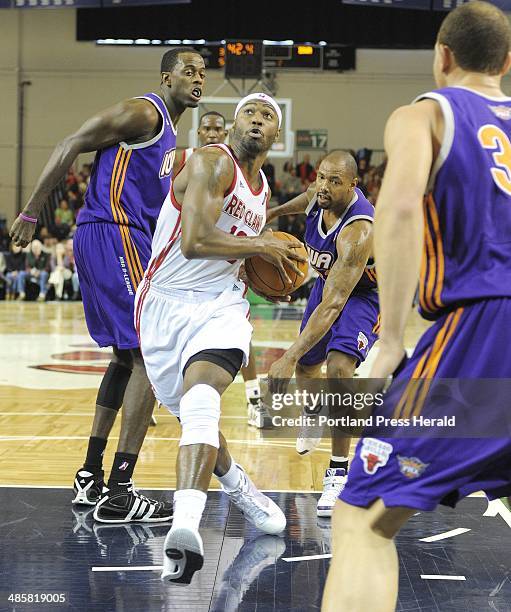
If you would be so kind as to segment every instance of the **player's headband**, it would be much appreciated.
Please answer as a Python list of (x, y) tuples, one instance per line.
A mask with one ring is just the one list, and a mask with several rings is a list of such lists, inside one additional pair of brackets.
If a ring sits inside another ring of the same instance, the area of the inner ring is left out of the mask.
[(238, 104), (235, 111), (234, 116), (235, 120), (239, 112), (243, 106), (252, 101), (260, 101), (270, 105), (274, 110), (278, 117), (278, 127), (281, 128), (282, 118), (282, 112), (276, 101), (270, 96), (264, 93), (252, 93), (243, 98)]

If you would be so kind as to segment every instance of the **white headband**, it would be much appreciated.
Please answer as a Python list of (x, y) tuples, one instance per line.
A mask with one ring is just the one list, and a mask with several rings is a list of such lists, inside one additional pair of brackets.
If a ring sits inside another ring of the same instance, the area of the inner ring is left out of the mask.
[(238, 104), (235, 111), (234, 116), (235, 120), (241, 108), (245, 105), (251, 101), (260, 101), (270, 105), (275, 111), (278, 117), (278, 125), (280, 129), (282, 121), (282, 112), (276, 101), (270, 96), (264, 93), (252, 93), (243, 98)]

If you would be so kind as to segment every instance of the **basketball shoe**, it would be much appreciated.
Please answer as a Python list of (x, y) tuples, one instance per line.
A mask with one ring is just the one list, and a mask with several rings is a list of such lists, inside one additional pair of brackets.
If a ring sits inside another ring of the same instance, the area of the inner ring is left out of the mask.
[(95, 474), (82, 468), (77, 472), (75, 476), (73, 489), (75, 494), (72, 504), (80, 504), (92, 506), (95, 506), (101, 496), (104, 485), (104, 471)]
[(284, 514), (280, 508), (268, 497), (259, 491), (245, 472), (242, 467), (238, 465), (240, 472), (240, 482), (237, 489), (228, 491), (222, 486), (223, 490), (230, 498), (233, 503), (245, 516), (254, 526), (268, 534), (277, 534), (283, 531), (286, 525), (286, 519)]
[(193, 529), (181, 528), (170, 529), (167, 535), (164, 544), (163, 567), (161, 577), (161, 581), (165, 583), (185, 585), (190, 584), (193, 577), (194, 573), (202, 568), (204, 561), (204, 552), (202, 540), (200, 534)]
[(315, 415), (310, 415), (305, 412), (301, 415), (307, 419), (304, 425), (300, 427), (296, 441), (296, 451), (301, 455), (309, 454), (315, 450), (320, 444), (322, 440), (323, 429), (323, 425), (319, 425), (319, 421)]
[(260, 398), (253, 398), (247, 403), (248, 419), (248, 424), (259, 429), (267, 429), (272, 427), (272, 419), (268, 410)]
[(97, 503), (94, 512), (94, 519), (99, 522), (109, 523), (150, 522), (149, 523), (171, 521), (173, 513), (172, 503), (167, 501), (159, 501), (148, 498), (135, 490), (132, 479), (125, 483), (119, 483), (120, 487), (111, 491), (105, 487), (101, 497)]
[(328, 468), (325, 473), (325, 476), (323, 480), (323, 492), (317, 503), (317, 517), (331, 517), (335, 503), (346, 484), (347, 480), (346, 470), (339, 468)]

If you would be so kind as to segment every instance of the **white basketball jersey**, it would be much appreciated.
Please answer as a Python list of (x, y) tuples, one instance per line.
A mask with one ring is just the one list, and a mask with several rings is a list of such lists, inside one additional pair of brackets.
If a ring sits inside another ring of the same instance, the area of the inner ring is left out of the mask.
[[(158, 287), (176, 290), (189, 290), (219, 293), (233, 285), (238, 278), (239, 270), (242, 260), (233, 260), (229, 261), (198, 259), (187, 260), (181, 252), (181, 205), (176, 201), (171, 184), (171, 189), (161, 209), (152, 243), (152, 256), (145, 275), (150, 282)], [(222, 144), (208, 146), (221, 148), (232, 159), (234, 167), (234, 177), (231, 187), (225, 196), (222, 211), (215, 227), (228, 234), (240, 236), (256, 236), (260, 234), (266, 222), (266, 211), (269, 189), (265, 174), (260, 170), (261, 188), (257, 191), (253, 191), (236, 160), (227, 146)]]
[(197, 149), (192, 147), (188, 147), (190, 148), (186, 148), (183, 155), (183, 163), (186, 163), (191, 156)]

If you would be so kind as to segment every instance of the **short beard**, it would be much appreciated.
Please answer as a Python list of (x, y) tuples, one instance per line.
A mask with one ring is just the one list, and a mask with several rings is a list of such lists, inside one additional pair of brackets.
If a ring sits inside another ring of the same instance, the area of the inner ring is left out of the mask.
[(258, 140), (254, 139), (249, 136), (244, 134), (239, 130), (235, 129), (233, 133), (234, 140), (238, 142), (240, 147), (245, 153), (251, 157), (255, 157), (259, 155), (268, 151), (270, 147), (267, 146), (267, 141), (265, 137)]

